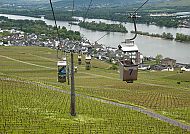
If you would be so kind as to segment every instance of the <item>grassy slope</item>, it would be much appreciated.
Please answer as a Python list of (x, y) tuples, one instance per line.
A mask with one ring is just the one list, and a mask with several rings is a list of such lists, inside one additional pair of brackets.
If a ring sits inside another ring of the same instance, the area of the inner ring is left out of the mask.
[[(83, 131), (88, 132), (92, 126), (94, 131), (105, 132), (105, 133), (110, 131), (115, 132), (123, 131), (147, 133), (152, 132), (172, 132), (179, 131), (179, 133), (183, 132), (177, 128), (151, 118), (149, 118), (142, 114), (125, 109), (107, 105), (91, 100), (86, 100), (79, 97), (77, 104), (79, 116), (77, 120), (71, 118), (68, 114), (69, 108), (66, 113), (63, 107), (66, 103), (67, 95), (62, 94), (42, 88), (20, 83), (0, 81), (1, 91), (5, 91), (6, 95), (2, 99), (9, 104), (3, 106), (7, 112), (1, 110), (1, 114), (6, 112), (9, 119), (5, 124), (9, 124), (6, 129), (10, 127), (16, 131), (24, 131), (23, 129), (19, 130), (13, 125), (14, 119), (17, 125), (26, 124), (22, 127), (26, 128), (29, 122), (24, 119), (28, 118), (33, 124), (27, 129), (33, 131), (38, 127), (40, 132), (54, 132), (69, 131), (71, 128), (75, 133)], [(75, 74), (76, 90), (78, 93), (110, 99), (118, 101), (142, 106), (156, 111), (167, 116), (190, 123), (190, 85), (188, 81), (190, 78), (190, 73), (179, 74), (176, 72), (139, 72), (139, 80), (133, 84), (128, 84), (119, 80), (118, 77), (118, 73), (107, 69), (111, 66), (106, 63), (95, 60), (92, 62), (94, 67), (87, 72), (84, 67), (84, 58), (83, 60), (83, 65), (79, 67), (79, 71)], [(42, 67), (27, 64), (16, 61), (12, 61), (6, 58), (0, 57), (0, 78), (4, 77), (19, 78), (23, 80), (35, 81), (49, 85), (52, 85), (65, 90), (70, 90), (66, 83), (64, 84), (57, 83), (56, 66), (56, 52), (53, 50), (45, 48), (33, 47), (0, 47), (0, 55), (6, 56), (34, 64), (42, 65)], [(1, 118), (1, 125), (0, 129), (3, 130), (3, 125), (5, 122), (5, 118)], [(144, 120), (148, 125), (140, 125)], [(21, 117), (23, 119), (23, 123), (18, 123)], [(106, 123), (109, 119), (112, 125), (111, 126)], [(26, 89), (30, 89), (35, 92), (25, 91)], [(11, 115), (16, 110), (18, 114)], [(64, 131), (60, 128), (67, 126)], [(61, 103), (58, 102), (62, 98), (64, 98)], [(75, 54), (75, 64), (77, 64), (76, 58)], [(182, 81), (180, 85), (176, 82)], [(12, 86), (14, 90), (9, 90)], [(125, 117), (121, 121), (121, 116)], [(56, 130), (52, 126), (57, 126)], [(150, 125), (151, 124), (151, 128), (146, 128)], [(36, 120), (37, 126), (34, 125)], [(117, 108), (117, 112), (113, 111)], [(22, 117), (20, 113), (24, 113)], [(22, 102), (28, 102), (25, 104)]]

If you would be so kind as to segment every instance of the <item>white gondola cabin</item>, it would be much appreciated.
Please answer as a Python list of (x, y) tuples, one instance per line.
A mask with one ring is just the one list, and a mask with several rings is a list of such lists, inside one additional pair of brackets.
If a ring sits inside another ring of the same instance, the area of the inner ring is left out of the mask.
[(133, 41), (129, 41), (127, 42), (123, 42), (120, 46), (121, 51), (122, 49), (123, 55), (122, 60), (121, 58), (119, 63), (120, 67), (120, 77), (122, 80), (127, 82), (128, 83), (133, 83), (134, 80), (137, 80), (138, 71), (139, 57), (139, 53), (138, 48), (134, 43)]
[(81, 55), (78, 55), (78, 65), (81, 65), (82, 61), (82, 59)]
[(66, 83), (66, 73), (67, 65), (66, 58), (64, 58), (63, 61), (59, 61), (57, 62), (58, 70), (58, 82), (64, 83), (65, 81)]
[(90, 55), (86, 55), (85, 61), (86, 65), (86, 70), (90, 70), (91, 66), (91, 56)]

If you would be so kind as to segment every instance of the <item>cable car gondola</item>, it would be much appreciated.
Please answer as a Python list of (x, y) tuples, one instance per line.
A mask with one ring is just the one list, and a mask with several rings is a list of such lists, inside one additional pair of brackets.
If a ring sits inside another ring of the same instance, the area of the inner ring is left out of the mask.
[(91, 66), (91, 56), (90, 55), (86, 55), (85, 61), (86, 65), (86, 70), (90, 70)]
[[(137, 45), (134, 42), (135, 38), (137, 37), (137, 33), (136, 20), (137, 16), (136, 11), (141, 8), (139, 8), (132, 14), (131, 14), (130, 18), (132, 19), (134, 23), (135, 33), (134, 37), (130, 39), (127, 39), (118, 46), (119, 50), (121, 50), (123, 54), (123, 55), (122, 59), (119, 60), (120, 72), (120, 78), (128, 83), (133, 83), (134, 80), (137, 80), (138, 71), (138, 67), (140, 56)], [(143, 5), (145, 4), (148, 0), (147, 0)]]
[(122, 80), (127, 82), (128, 83), (133, 83), (134, 80), (137, 80), (138, 71), (139, 57), (139, 53), (138, 48), (136, 44), (134, 44), (134, 41), (126, 40), (124, 43), (123, 41), (121, 45), (119, 45), (119, 49), (122, 51), (123, 55), (122, 60), (121, 58), (119, 62), (120, 72), (120, 77)]
[(74, 72), (77, 73), (78, 69), (78, 67), (76, 65), (74, 68)]
[(66, 82), (66, 73), (67, 65), (66, 58), (64, 58), (63, 61), (59, 61), (57, 62), (58, 72), (58, 82), (59, 82), (63, 83)]
[(82, 63), (82, 59), (81, 55), (78, 55), (78, 65), (81, 65)]

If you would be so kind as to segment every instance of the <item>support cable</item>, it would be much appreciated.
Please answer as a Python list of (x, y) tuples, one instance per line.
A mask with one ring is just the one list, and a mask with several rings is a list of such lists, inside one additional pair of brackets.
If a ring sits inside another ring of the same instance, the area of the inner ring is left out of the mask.
[(59, 55), (58, 51), (60, 46), (61, 46), (61, 42), (60, 37), (59, 30), (57, 26), (57, 23), (54, 10), (53, 5), (51, 0), (49, 0), (52, 12), (53, 17), (55, 24), (55, 26), (57, 33), (59, 44), (57, 50), (57, 58), (60, 59), (61, 59), (59, 56)]
[(75, 5), (75, 1), (73, 0), (72, 7), (72, 18), (74, 14)]
[(141, 9), (149, 0), (146, 0), (144, 3), (131, 14), (130, 15), (128, 18), (131, 18), (134, 24), (135, 33), (134, 37), (129, 39), (125, 40), (125, 42), (128, 40), (129, 40), (133, 41), (137, 36), (137, 31), (136, 20), (137, 16), (135, 15), (137, 15), (137, 11)]
[[(74, 15), (75, 3), (75, 1), (73, 0), (72, 3), (72, 8), (71, 17), (75, 16)], [(73, 24), (71, 22), (70, 27), (70, 31), (71, 29)]]
[(102, 39), (107, 35), (111, 33), (109, 32), (108, 32), (102, 36), (97, 40), (94, 42), (96, 43)]
[(132, 15), (135, 15), (137, 11), (143, 7), (149, 0), (146, 0), (141, 6), (134, 11)]
[[(90, 2), (84, 16), (83, 21), (84, 22), (85, 22), (87, 15), (92, 5), (92, 2), (94, 1), (90, 0)], [(108, 32), (102, 36), (97, 40), (94, 42), (96, 43), (100, 40), (104, 38), (104, 37), (110, 33), (111, 32)]]
[[(109, 34), (110, 34), (111, 30), (111, 28), (107, 33), (102, 36), (97, 40), (94, 42), (96, 43), (105, 37)], [(110, 16), (110, 9), (108, 13)]]
[[(55, 23), (55, 25), (57, 33), (59, 44), (57, 50), (57, 58), (60, 59), (62, 58), (60, 57), (59, 56), (59, 52), (58, 51), (61, 46), (61, 42), (60, 37), (59, 30), (57, 26), (57, 23), (54, 10), (53, 7), (52, 1), (50, 0), (49, 0), (51, 7), (52, 12)], [(65, 108), (64, 106), (64, 111), (66, 111), (67, 104), (69, 99), (66, 99)], [(69, 73), (69, 72), (68, 71), (68, 73)]]
[(90, 2), (84, 16), (83, 21), (84, 22), (85, 22), (87, 15), (90, 9), (92, 4), (92, 0), (90, 0)]

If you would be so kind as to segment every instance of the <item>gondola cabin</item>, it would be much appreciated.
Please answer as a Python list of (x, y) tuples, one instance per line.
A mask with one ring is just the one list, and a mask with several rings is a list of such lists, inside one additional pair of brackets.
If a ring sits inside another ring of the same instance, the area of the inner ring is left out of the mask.
[(82, 58), (80, 54), (78, 57), (78, 65), (81, 65), (82, 61)]
[(86, 65), (86, 70), (90, 70), (91, 66), (91, 56), (90, 55), (86, 55), (85, 61)]
[(123, 42), (120, 46), (120, 50), (122, 51), (123, 55), (122, 60), (121, 58), (119, 62), (120, 70), (120, 77), (122, 80), (127, 82), (128, 83), (133, 83), (134, 80), (137, 80), (138, 70), (139, 58), (139, 54), (138, 47), (133, 43), (135, 42), (131, 41), (129, 42)]
[(66, 82), (66, 74), (67, 64), (66, 59), (63, 59), (63, 61), (59, 61), (57, 62), (58, 70), (58, 82), (59, 82), (63, 83)]
[(74, 72), (77, 73), (78, 69), (78, 67), (76, 65), (74, 68)]

